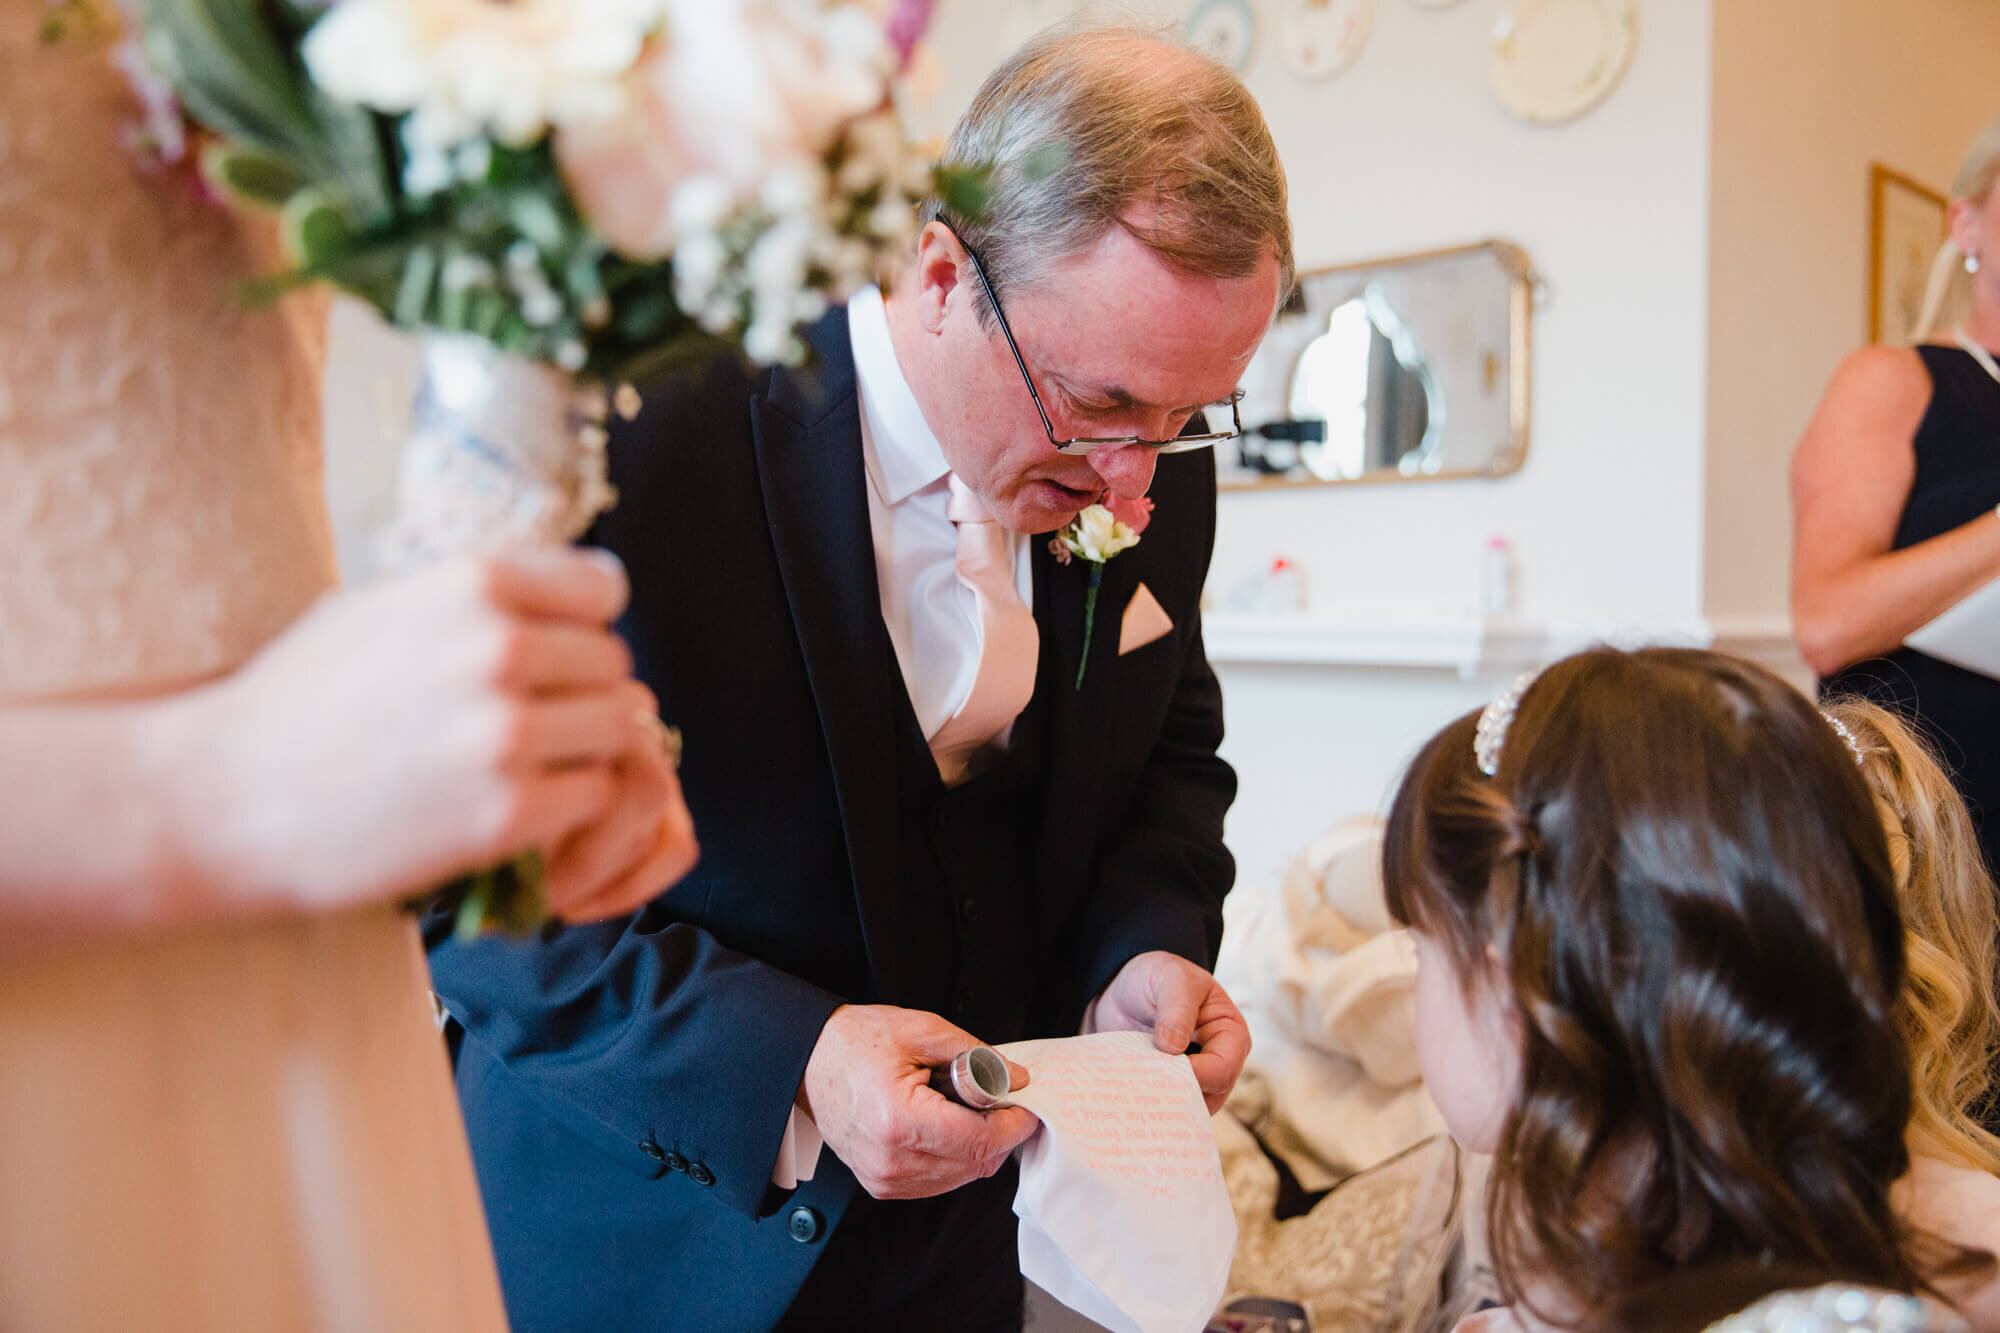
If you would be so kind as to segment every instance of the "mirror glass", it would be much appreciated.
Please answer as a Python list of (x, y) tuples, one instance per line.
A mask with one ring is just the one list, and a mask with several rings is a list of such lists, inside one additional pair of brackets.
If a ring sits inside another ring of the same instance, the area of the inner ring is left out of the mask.
[(1218, 449), (1221, 484), (1232, 487), (1499, 475), (1516, 469), (1525, 456), (1531, 276), (1525, 255), (1512, 245), (1494, 243), (1305, 274), (1244, 376), (1243, 437)]

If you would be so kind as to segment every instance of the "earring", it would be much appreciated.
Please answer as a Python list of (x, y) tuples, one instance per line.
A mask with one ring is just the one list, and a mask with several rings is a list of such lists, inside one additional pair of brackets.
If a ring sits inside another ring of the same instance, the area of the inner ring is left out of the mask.
[(1975, 275), (1981, 270), (1981, 260), (1977, 254), (1969, 254), (1965, 257), (1964, 264), (1966, 274)]

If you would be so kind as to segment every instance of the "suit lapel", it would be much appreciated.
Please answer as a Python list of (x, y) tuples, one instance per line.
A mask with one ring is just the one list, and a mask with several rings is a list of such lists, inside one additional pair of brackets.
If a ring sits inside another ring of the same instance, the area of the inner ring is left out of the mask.
[(881, 604), (874, 560), (852, 354), (844, 311), (835, 311), (810, 332), (816, 364), (810, 373), (774, 373), (769, 391), (751, 402), (757, 462), (773, 546), (827, 746), (855, 885), (857, 908), (879, 997), (900, 994), (897, 960), (901, 945), (892, 928), (898, 918), (895, 735), (882, 670), (895, 670), (881, 623)]
[(1036, 616), (1041, 638), (1037, 693), (1047, 719), (1044, 765), (1046, 798), (1038, 873), (1042, 929), (1053, 936), (1064, 927), (1075, 892), (1089, 874), (1088, 855), (1102, 818), (1103, 746), (1114, 701), (1107, 693), (1115, 668), (1119, 620), (1129, 593), (1117, 559), (1105, 564), (1082, 690), (1074, 688), (1078, 664), (1084, 650), (1083, 631), (1090, 570), (1081, 560), (1060, 565), (1047, 548), (1046, 538), (1036, 538), (1032, 557)]

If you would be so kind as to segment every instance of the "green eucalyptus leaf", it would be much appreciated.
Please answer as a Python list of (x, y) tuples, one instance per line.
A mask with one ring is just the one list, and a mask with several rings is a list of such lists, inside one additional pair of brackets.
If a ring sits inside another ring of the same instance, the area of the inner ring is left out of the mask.
[(325, 270), (357, 245), (357, 237), (340, 200), (325, 190), (314, 188), (298, 191), (288, 199), (280, 213), (280, 235), (287, 252), (302, 269)]
[(615, 326), (619, 335), (626, 340), (635, 343), (649, 342), (664, 333), (682, 313), (670, 290), (662, 286), (632, 294), (622, 303), (615, 316)]
[(567, 230), (556, 206), (543, 194), (524, 190), (511, 192), (507, 195), (508, 218), (513, 227), (545, 254), (559, 252), (567, 243)]
[(939, 166), (933, 172), (934, 191), (947, 211), (954, 216), (969, 221), (983, 217), (988, 209), (992, 193), (991, 171), (987, 169), (952, 166)]
[(291, 160), (301, 173), (315, 177), (326, 175), (327, 153), (304, 97), (304, 75), (290, 61), (254, 0), (144, 0), (140, 13), (144, 41), (150, 59), (173, 86), (196, 120), (222, 136)]
[(405, 256), (392, 310), (388, 311), (392, 323), (404, 327), (415, 327), (421, 324), (429, 307), (439, 268), (439, 259), (434, 248), (425, 244), (418, 244), (411, 247)]
[(477, 939), (483, 932), (494, 896), (497, 875), (492, 871), (480, 871), (465, 879), (454, 917), (453, 934), (460, 943), (467, 943)]
[(307, 183), (288, 159), (242, 144), (216, 141), (203, 150), (201, 166), (206, 178), (228, 193), (242, 200), (275, 208), (281, 207)]
[(393, 196), (375, 116), (364, 108), (337, 102), (309, 85), (306, 90), (307, 102), (328, 158), (329, 182), (337, 182), (348, 200), (353, 217), (364, 230), (385, 224), (393, 212)]
[(499, 872), (500, 890), (489, 909), (489, 921), (499, 929), (515, 935), (529, 934), (541, 928), (549, 917), (546, 893), (547, 876), (545, 863), (540, 853), (532, 850), (523, 854)]

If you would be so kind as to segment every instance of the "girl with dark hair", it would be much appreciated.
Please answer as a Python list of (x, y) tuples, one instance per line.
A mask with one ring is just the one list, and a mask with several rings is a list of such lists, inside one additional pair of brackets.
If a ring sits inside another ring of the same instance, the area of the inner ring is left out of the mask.
[(1673, 1275), (1740, 1260), (1895, 1292), (1948, 1294), (1991, 1275), (1992, 1257), (1913, 1233), (1891, 1208), (1890, 1186), (1908, 1171), (1912, 1093), (1899, 1002), (1905, 971), (1903, 931), (1883, 828), (1853, 753), (1812, 704), (1768, 671), (1710, 652), (1594, 650), (1559, 663), (1486, 710), (1451, 723), (1419, 754), (1392, 807), (1384, 855), (1390, 912), (1412, 930), (1418, 952), (1417, 1039), (1424, 1079), (1461, 1144), (1495, 1156), (1486, 1220), (1496, 1279), (1511, 1310), (1485, 1326), (1603, 1328), (1629, 1295)]

